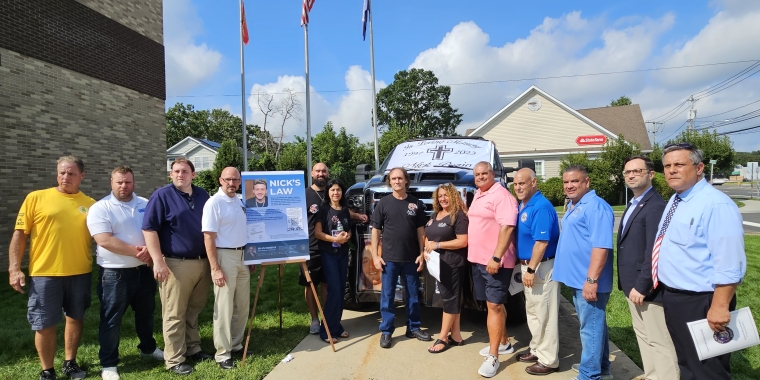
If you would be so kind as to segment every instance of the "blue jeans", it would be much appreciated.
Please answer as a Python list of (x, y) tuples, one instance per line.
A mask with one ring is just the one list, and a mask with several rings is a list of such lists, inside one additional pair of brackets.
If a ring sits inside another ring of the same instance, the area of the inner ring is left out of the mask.
[(585, 380), (599, 380), (602, 374), (610, 374), (609, 345), (608, 330), (606, 320), (606, 307), (611, 293), (597, 293), (597, 301), (586, 301), (583, 297), (583, 290), (572, 288), (573, 294), (573, 300), (580, 323), (580, 334), (582, 349), (578, 379)]
[(394, 296), (398, 277), (402, 275), (402, 283), (404, 287), (406, 297), (407, 329), (409, 331), (419, 330), (421, 325), (420, 321), (419, 288), (419, 273), (417, 270), (418, 265), (413, 262), (404, 263), (392, 262), (387, 262), (382, 272), (382, 285), (380, 305), (381, 318), (380, 331), (384, 334), (392, 334), (395, 329), (394, 321), (395, 317), (395, 313)]
[(327, 284), (327, 296), (324, 308), (324, 320), (320, 330), (320, 336), (323, 340), (328, 338), (324, 323), (326, 323), (333, 338), (337, 337), (345, 331), (341, 324), (344, 302), (348, 265), (348, 254), (338, 254), (331, 252), (322, 251), (321, 255), (323, 279), (323, 284)]
[(102, 367), (116, 367), (119, 361), (118, 352), (122, 319), (129, 305), (134, 312), (136, 333), (140, 341), (138, 348), (142, 353), (152, 353), (156, 348), (156, 342), (153, 336), (155, 300), (157, 286), (153, 276), (152, 269), (144, 265), (134, 268), (120, 268), (116, 269), (99, 267), (100, 273), (97, 289), (100, 307), (99, 342), (100, 346), (99, 355), (100, 362)]

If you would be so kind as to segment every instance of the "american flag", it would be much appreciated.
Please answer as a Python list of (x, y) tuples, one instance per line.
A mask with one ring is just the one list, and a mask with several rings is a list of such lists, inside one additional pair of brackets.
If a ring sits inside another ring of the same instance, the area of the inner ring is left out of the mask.
[(315, 0), (303, 0), (302, 11), (301, 22), (301, 26), (308, 24), (309, 20), (309, 13), (313, 6), (315, 2)]

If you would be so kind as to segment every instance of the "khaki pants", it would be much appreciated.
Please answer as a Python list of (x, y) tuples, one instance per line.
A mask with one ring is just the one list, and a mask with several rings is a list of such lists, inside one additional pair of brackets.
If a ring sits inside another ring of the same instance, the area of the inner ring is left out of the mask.
[(661, 303), (645, 302), (639, 307), (627, 299), (632, 318), (632, 323), (637, 339), (643, 364), (645, 378), (649, 380), (666, 379), (680, 379), (680, 374), (677, 356), (670, 334), (665, 321), (664, 310)]
[[(560, 294), (559, 283), (552, 279), (554, 259), (539, 263), (534, 276), (534, 283), (531, 288), (525, 287), (524, 292), (526, 304), (527, 323), (532, 336), (530, 343), (530, 352), (537, 357), (539, 362), (549, 368), (558, 368), (559, 364), (558, 352), (559, 348), (558, 335), (558, 321)], [(523, 277), (527, 272), (527, 266), (523, 264), (522, 269)]]
[(159, 291), (162, 307), (165, 367), (168, 369), (185, 361), (185, 357), (201, 351), (200, 344), (201, 340), (198, 330), (198, 317), (206, 304), (211, 283), (210, 268), (208, 260), (188, 260), (165, 258), (170, 273), (167, 281), (159, 284)]
[(244, 334), (249, 312), (250, 298), (250, 272), (247, 266), (243, 264), (243, 250), (237, 250), (217, 249), (217, 259), (226, 278), (226, 284), (222, 287), (214, 285), (214, 293), (215, 297), (213, 323), (213, 339), (216, 350), (215, 361), (220, 362), (231, 358), (231, 351), (241, 349)]

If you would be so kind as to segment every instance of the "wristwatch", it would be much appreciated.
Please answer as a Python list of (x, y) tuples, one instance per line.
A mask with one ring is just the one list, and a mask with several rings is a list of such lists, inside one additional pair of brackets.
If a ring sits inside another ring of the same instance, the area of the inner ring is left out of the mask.
[(495, 261), (497, 263), (501, 263), (501, 258), (494, 256), (493, 255), (492, 260)]
[(587, 277), (586, 282), (588, 282), (590, 284), (595, 284), (599, 281), (596, 279), (594, 279), (590, 277)]
[(530, 274), (534, 274), (535, 272), (535, 270), (528, 266), (526, 270), (526, 272)]

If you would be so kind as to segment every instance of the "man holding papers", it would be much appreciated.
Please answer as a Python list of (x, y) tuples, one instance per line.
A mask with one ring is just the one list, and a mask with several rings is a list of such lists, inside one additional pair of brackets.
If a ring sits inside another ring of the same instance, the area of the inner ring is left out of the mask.
[(466, 262), (468, 238), (467, 232), (469, 223), (465, 205), (455, 186), (449, 182), (436, 188), (433, 194), (433, 213), (425, 228), (425, 255), (427, 260), (432, 251), (439, 253), (438, 270), (440, 280), (438, 286), (443, 303), (443, 314), (441, 331), (437, 340), (427, 349), (431, 353), (437, 353), (445, 351), (452, 345), (458, 346), (463, 342), (460, 329), (460, 300), (462, 277)]
[(558, 322), (560, 294), (559, 283), (553, 280), (554, 258), (559, 237), (559, 227), (557, 213), (552, 205), (537, 188), (537, 179), (534, 171), (528, 168), (522, 168), (516, 174), (514, 180), (514, 190), (520, 202), (516, 230), (516, 239), (517, 255), (522, 265), (522, 282), (525, 288), (524, 293), (528, 326), (532, 336), (529, 346), (531, 350), (517, 356), (518, 361), (536, 364), (526, 367), (526, 372), (533, 375), (544, 375), (558, 371), (559, 366), (558, 349)]
[(676, 349), (682, 379), (730, 379), (730, 353), (700, 361), (692, 338), (686, 323), (706, 318), (711, 329), (716, 332), (723, 332), (731, 318), (730, 313), (736, 307), (735, 289), (746, 273), (746, 259), (741, 215), (736, 205), (730, 198), (707, 183), (703, 177), (704, 166), (702, 151), (688, 143), (666, 145), (663, 151), (664, 174), (668, 185), (676, 191), (666, 206), (660, 224), (652, 255), (652, 276), (654, 288), (662, 288), (665, 320)]

